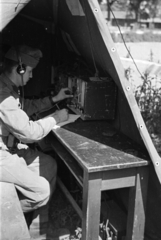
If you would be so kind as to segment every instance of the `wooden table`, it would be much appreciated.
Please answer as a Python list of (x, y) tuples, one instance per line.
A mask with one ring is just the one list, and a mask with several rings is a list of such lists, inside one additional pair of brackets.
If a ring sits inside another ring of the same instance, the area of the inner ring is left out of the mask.
[(140, 240), (144, 238), (145, 211), (148, 177), (148, 170), (149, 158), (147, 152), (142, 150), (141, 147), (125, 136), (118, 132), (105, 122), (96, 121), (92, 122), (84, 122), (81, 120), (52, 131), (50, 138), (52, 147), (64, 162), (70, 171), (83, 188), (83, 202), (82, 211), (73, 201), (73, 204), (79, 214), (82, 218), (82, 240), (98, 240), (101, 202), (101, 191), (124, 188), (130, 188), (129, 195), (128, 211), (126, 233), (126, 240)]

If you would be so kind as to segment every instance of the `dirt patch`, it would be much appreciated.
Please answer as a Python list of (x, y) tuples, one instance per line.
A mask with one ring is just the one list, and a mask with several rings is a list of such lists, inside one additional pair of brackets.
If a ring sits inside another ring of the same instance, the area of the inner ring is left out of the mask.
[(58, 186), (57, 186), (56, 190), (53, 195), (50, 204), (50, 209), (49, 211), (50, 221), (52, 225), (55, 230), (62, 228), (65, 228), (69, 230), (71, 234), (72, 239), (74, 240), (75, 234), (75, 230), (79, 227), (81, 227), (81, 220), (80, 218), (70, 203), (62, 192)]

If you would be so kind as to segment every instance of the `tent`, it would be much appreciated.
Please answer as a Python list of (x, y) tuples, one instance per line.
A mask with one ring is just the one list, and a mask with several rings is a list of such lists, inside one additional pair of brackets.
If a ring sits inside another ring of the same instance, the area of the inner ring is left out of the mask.
[[(37, 84), (34, 85), (32, 81), (25, 87), (25, 94), (28, 95), (40, 94), (43, 89), (47, 89), (52, 82), (57, 71), (63, 66), (62, 57), (68, 68), (70, 64), (70, 59), (77, 55), (76, 59), (86, 60), (81, 65), (87, 64), (86, 70), (90, 70), (93, 75), (99, 75), (102, 77), (111, 76), (118, 88), (117, 104), (116, 109), (116, 116), (112, 124), (123, 133), (142, 146), (148, 153), (153, 164), (150, 167), (149, 195), (156, 196), (156, 199), (149, 197), (147, 208), (147, 230), (152, 229), (150, 234), (157, 233), (158, 239), (161, 238), (161, 232), (159, 228), (159, 219), (161, 220), (158, 209), (161, 209), (161, 190), (160, 186), (161, 180), (161, 158), (153, 144), (152, 140), (148, 132), (133, 94), (132, 88), (125, 76), (124, 69), (109, 31), (108, 27), (102, 14), (97, 0), (44, 0), (11, 0), (9, 1), (1, 0), (0, 6), (1, 16), (0, 28), (1, 32), (1, 40), (3, 48), (1, 49), (2, 55), (9, 45), (18, 44), (24, 42), (27, 44), (41, 48), (43, 52), (44, 56), (39, 66), (34, 73), (37, 79)], [(156, 205), (157, 208), (152, 207), (151, 204)]]

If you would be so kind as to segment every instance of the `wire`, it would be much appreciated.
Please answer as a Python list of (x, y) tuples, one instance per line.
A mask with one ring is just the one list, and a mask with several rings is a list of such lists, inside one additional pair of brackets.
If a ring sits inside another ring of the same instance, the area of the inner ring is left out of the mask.
[(141, 77), (145, 80), (145, 78), (140, 71), (136, 63), (135, 62), (135, 61), (128, 48), (124, 39), (123, 35), (121, 31), (121, 29), (113, 12), (109, 3), (109, 7), (112, 14), (115, 20), (120, 33), (121, 37), (126, 48), (128, 52), (128, 53), (132, 60), (135, 66)]
[(23, 111), (24, 107), (24, 86), (23, 75), (21, 75), (22, 85), (22, 99), (21, 97), (22, 101), (22, 107), (21, 107)]

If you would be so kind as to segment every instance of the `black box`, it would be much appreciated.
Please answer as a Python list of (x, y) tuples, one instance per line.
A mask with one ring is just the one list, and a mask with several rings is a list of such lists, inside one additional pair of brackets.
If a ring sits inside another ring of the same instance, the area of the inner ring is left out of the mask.
[(113, 80), (106, 78), (102, 79), (98, 78), (90, 78), (89, 81), (85, 81), (81, 79), (77, 78), (69, 78), (68, 81), (68, 87), (73, 90), (72, 91), (74, 96), (71, 102), (68, 106), (71, 110), (77, 114), (79, 114), (83, 120), (93, 120), (108, 119), (113, 120), (115, 117), (116, 104), (117, 88), (115, 83)]

